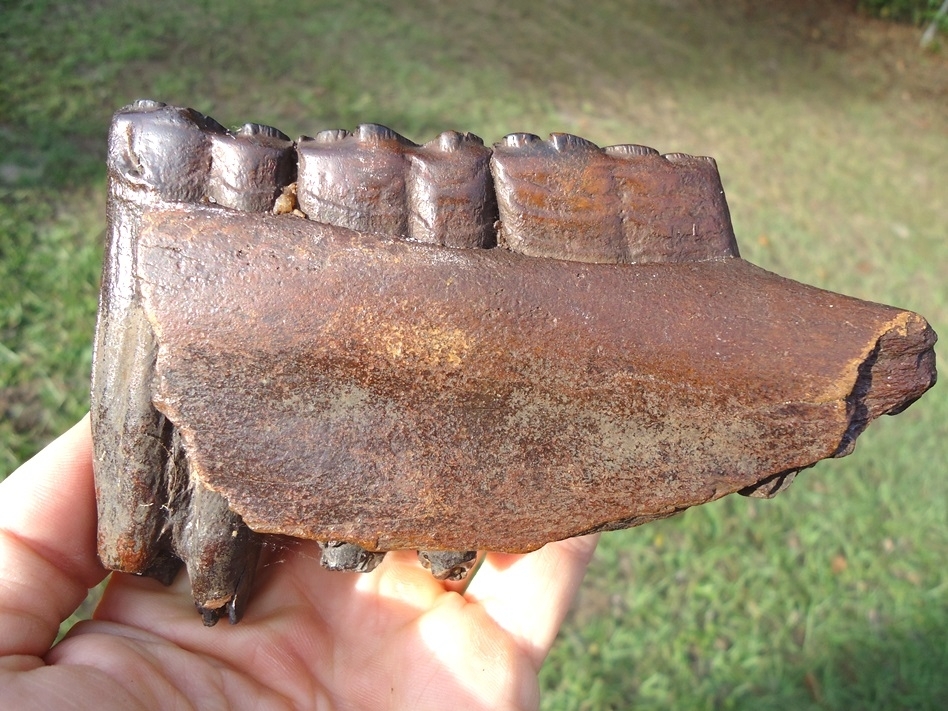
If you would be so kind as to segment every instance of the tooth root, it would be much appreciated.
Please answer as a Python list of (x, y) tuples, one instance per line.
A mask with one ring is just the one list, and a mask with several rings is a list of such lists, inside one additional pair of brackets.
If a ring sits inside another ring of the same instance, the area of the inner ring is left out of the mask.
[(296, 152), (293, 144), (286, 135), (274, 128), (257, 124), (246, 124), (234, 134), (215, 134), (211, 136), (211, 168), (207, 188), (207, 197), (220, 205), (245, 211), (262, 212), (271, 210), (282, 189), (296, 178)]
[(243, 601), (252, 584), (260, 551), (260, 535), (253, 532), (245, 525), (239, 515), (230, 510), (227, 500), (219, 494), (208, 489), (192, 477), (189, 503), (176, 520), (174, 542), (176, 553), (185, 561), (191, 584), (192, 596), (206, 624), (214, 624), (218, 616), (225, 615), (235, 622), (240, 614)]
[(410, 149), (407, 185), (409, 217), (409, 237), (415, 241), (459, 248), (487, 248), (496, 245), (494, 225), (497, 219), (497, 208), (490, 168), (491, 152), (476, 135), (447, 131), (423, 146)]
[(424, 567), (429, 570), (436, 579), (441, 580), (459, 581), (464, 579), (475, 565), (477, 556), (477, 551), (418, 551), (418, 557)]
[(385, 552), (368, 551), (359, 545), (342, 541), (330, 541), (324, 542), (320, 541), (318, 544), (321, 550), (321, 565), (328, 570), (347, 572), (372, 572), (384, 559)]
[(175, 549), (175, 527), (180, 517), (187, 515), (187, 504), (181, 505), (181, 502), (187, 502), (190, 488), (187, 463), (179, 432), (175, 428), (170, 421), (165, 420), (165, 436), (162, 442), (165, 457), (160, 488), (162, 504), (159, 506), (161, 530), (155, 533), (154, 542), (157, 552), (147, 569), (143, 570), (140, 574), (156, 579), (166, 585), (170, 586), (184, 562)]
[(386, 127), (373, 124), (362, 124), (352, 136), (337, 134), (329, 136), (324, 132), (311, 140), (303, 140), (298, 143), (299, 169), (297, 193), (300, 208), (310, 219), (359, 231), (392, 237), (407, 237), (409, 233), (406, 183), (407, 159), (405, 154), (414, 144)]
[(180, 570), (183, 563), (172, 551), (162, 549), (156, 554), (151, 563), (145, 570), (141, 571), (141, 575), (155, 579), (165, 585), (170, 585), (174, 580)]
[(154, 335), (141, 307), (133, 266), (144, 208), (170, 201), (200, 203), (207, 197), (242, 210), (268, 210), (281, 184), (291, 180), (295, 154), (287, 137), (269, 126), (248, 125), (231, 135), (213, 119), (195, 111), (142, 100), (115, 114), (109, 141), (109, 233), (96, 338), (92, 401), (97, 493), (100, 517), (98, 540), (100, 557), (112, 569), (149, 575), (169, 583), (184, 560), (191, 578), (196, 602), (209, 625), (222, 611), (233, 620), (241, 613), (238, 602), (252, 579), (259, 546), (258, 537), (247, 529), (220, 496), (189, 480), (183, 449), (175, 426), (154, 408), (151, 391), (157, 350)]
[(627, 262), (619, 206), (611, 172), (612, 160), (593, 143), (569, 134), (553, 134), (549, 141), (542, 141), (531, 134), (511, 134), (495, 147), (491, 164), (501, 224), (497, 241), (512, 251), (527, 255), (585, 262)]
[[(187, 567), (195, 604), (206, 625), (213, 625), (223, 616), (233, 624), (239, 620), (253, 580), (261, 546), (261, 537), (249, 529), (221, 495), (206, 488), (189, 470), (180, 433), (175, 429), (174, 438), (177, 466), (169, 480), (174, 550)], [(206, 190), (207, 198), (225, 207), (247, 212), (266, 212), (272, 209), (275, 199), (296, 179), (296, 153), (294, 143), (277, 128), (249, 122), (233, 133), (215, 129), (208, 132), (211, 158)], [(212, 119), (206, 119), (205, 126), (220, 126)]]
[(202, 618), (203, 623), (205, 627), (212, 627), (216, 625), (221, 616), (221, 608), (208, 608), (196, 605), (198, 611)]
[(173, 575), (174, 561), (166, 558), (158, 541), (165, 525), (166, 485), (164, 477), (170, 426), (152, 404), (151, 387), (157, 350), (152, 329), (141, 308), (134, 267), (142, 212), (146, 207), (169, 201), (200, 202), (204, 197), (210, 165), (209, 135), (224, 131), (219, 124), (193, 110), (170, 107), (160, 102), (140, 100), (116, 113), (111, 126), (108, 145), (109, 196), (107, 201), (108, 233), (95, 340), (91, 404), (96, 485), (99, 511), (98, 550), (104, 564), (114, 570), (152, 574), (164, 580)]

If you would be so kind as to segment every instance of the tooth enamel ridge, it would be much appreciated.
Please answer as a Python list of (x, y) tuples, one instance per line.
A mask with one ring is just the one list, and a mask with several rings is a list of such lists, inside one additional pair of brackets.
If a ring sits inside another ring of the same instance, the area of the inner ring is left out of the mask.
[(242, 136), (256, 136), (274, 139), (281, 141), (290, 141), (289, 137), (281, 131), (272, 126), (254, 123), (246, 123), (241, 128), (236, 131), (235, 135)]
[(586, 262), (637, 263), (700, 261), (740, 256), (716, 165), (684, 154), (659, 155), (654, 149), (635, 145), (616, 146), (600, 149), (590, 142), (567, 134), (553, 134), (548, 142), (536, 140), (506, 140), (495, 147), (492, 163), (500, 214), (499, 243), (514, 251), (531, 256), (560, 258)]
[(619, 144), (604, 147), (603, 150), (608, 154), (618, 156), (632, 156), (659, 155), (658, 151), (653, 148), (647, 146), (636, 144)]
[(350, 136), (350, 132), (344, 129), (327, 129), (317, 133), (315, 137), (310, 137), (304, 136), (299, 139), (299, 142), (308, 141), (314, 141), (318, 143), (330, 143), (342, 140)]
[(446, 132), (422, 147), (382, 126), (367, 124), (359, 127), (353, 135), (338, 131), (320, 133), (311, 141), (301, 141), (298, 145), (299, 164), (298, 193), (300, 208), (310, 219), (363, 232), (458, 248), (492, 247), (495, 243), (494, 224), (497, 218), (490, 171), (490, 152), (480, 139), (470, 134)]

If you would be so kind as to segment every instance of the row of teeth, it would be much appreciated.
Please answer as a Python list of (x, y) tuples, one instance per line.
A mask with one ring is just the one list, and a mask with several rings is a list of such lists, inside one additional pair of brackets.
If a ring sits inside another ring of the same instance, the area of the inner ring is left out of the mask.
[[(498, 245), (529, 256), (562, 258), (591, 262), (689, 261), (738, 256), (715, 161), (677, 153), (662, 155), (652, 148), (631, 144), (604, 147), (572, 134), (553, 133), (547, 141), (528, 133), (510, 133), (490, 149), (475, 134), (447, 131), (422, 146), (381, 125), (363, 123), (353, 132), (333, 128), (294, 140), (274, 127), (250, 123), (232, 131), (195, 110), (170, 107), (159, 102), (140, 101), (119, 111), (114, 120), (109, 145), (109, 165), (112, 189), (140, 206), (155, 201), (216, 204), (241, 211), (287, 213), (363, 232), (458, 248), (490, 248)], [(371, 571), (385, 556), (346, 542), (320, 542), (322, 566), (336, 570)], [(475, 563), (475, 551), (420, 551), (421, 562), (439, 579), (462, 579)]]
[(333, 128), (295, 141), (273, 127), (250, 123), (231, 131), (199, 112), (144, 100), (122, 109), (114, 118), (109, 160), (113, 183), (146, 191), (165, 201), (210, 202), (238, 210), (295, 214), (357, 231), (458, 248), (489, 248), (498, 245), (529, 256), (563, 258), (591, 262), (697, 261), (738, 255), (715, 160), (678, 153), (662, 154), (646, 146), (627, 144), (602, 147), (575, 135), (554, 132), (547, 141), (528, 133), (511, 133), (490, 149), (474, 134), (447, 131), (422, 146), (381, 125), (363, 123), (353, 132)]

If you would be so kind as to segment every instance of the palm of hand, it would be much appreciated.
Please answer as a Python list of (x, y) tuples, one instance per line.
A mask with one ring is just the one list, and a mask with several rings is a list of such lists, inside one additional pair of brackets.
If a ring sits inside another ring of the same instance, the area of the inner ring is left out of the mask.
[(240, 624), (203, 628), (191, 601), (185, 574), (168, 589), (149, 579), (114, 574), (93, 621), (80, 623), (66, 639), (47, 652), (57, 626), (103, 573), (95, 558), (88, 424), (85, 420), (9, 479), (0, 498), (0, 698), (8, 708), (34, 708), (411, 709), (526, 709), (538, 706), (537, 673), (580, 581), (596, 543), (594, 537), (565, 540), (524, 556), (489, 554), (464, 595), (431, 577), (409, 552), (390, 553), (376, 572), (366, 575), (328, 572), (320, 567), (315, 544), (303, 543), (267, 552), (248, 611)]

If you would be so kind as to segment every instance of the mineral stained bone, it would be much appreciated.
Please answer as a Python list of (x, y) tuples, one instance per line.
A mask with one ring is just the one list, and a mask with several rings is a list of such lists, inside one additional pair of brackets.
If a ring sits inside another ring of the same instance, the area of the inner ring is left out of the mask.
[(448, 131), (423, 147), (374, 124), (292, 141), (275, 129), (250, 124), (232, 133), (198, 112), (143, 101), (116, 113), (109, 143), (109, 235), (96, 341), (92, 404), (101, 559), (110, 568), (170, 580), (184, 560), (204, 623), (238, 619), (250, 592), (261, 540), (266, 533), (317, 540), (327, 568), (370, 571), (388, 550), (413, 549), (435, 576), (457, 580), (472, 567), (476, 550), (522, 552), (577, 534), (639, 525), (734, 492), (769, 497), (786, 487), (797, 472), (825, 458), (845, 456), (872, 418), (901, 411), (934, 384), (934, 333), (922, 316), (791, 282), (740, 259), (715, 162), (633, 145), (600, 148), (577, 136), (512, 134), (490, 150), (475, 136)]

